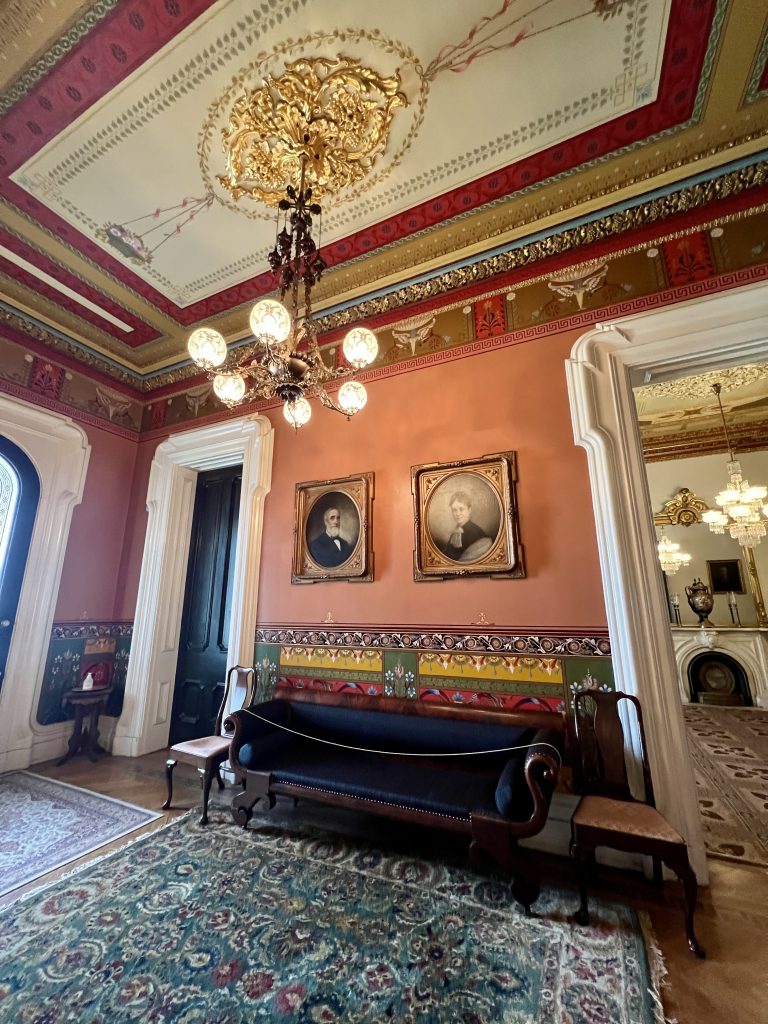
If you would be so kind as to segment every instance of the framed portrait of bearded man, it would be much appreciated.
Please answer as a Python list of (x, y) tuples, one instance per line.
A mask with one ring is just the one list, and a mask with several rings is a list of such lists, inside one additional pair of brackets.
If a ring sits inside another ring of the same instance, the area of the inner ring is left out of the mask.
[(292, 583), (301, 583), (334, 580), (369, 582), (373, 580), (373, 557), (371, 535), (371, 518), (373, 495), (373, 473), (365, 473), (341, 479), (309, 482), (296, 484), (296, 499)]
[(523, 549), (520, 541), (516, 491), (517, 473), (515, 452), (506, 452), (450, 463), (436, 463), (412, 467), (412, 484), (415, 530), (414, 579), (418, 581), (475, 576), (494, 576), (521, 578), (525, 576)]

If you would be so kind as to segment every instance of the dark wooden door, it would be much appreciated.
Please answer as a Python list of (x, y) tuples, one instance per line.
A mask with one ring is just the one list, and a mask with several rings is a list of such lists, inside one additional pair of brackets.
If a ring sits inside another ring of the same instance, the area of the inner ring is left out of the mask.
[(7, 438), (0, 436), (0, 687), (3, 680), (23, 581), (40, 493), (39, 477), (31, 461), (24, 452)]
[(232, 573), (237, 533), (242, 467), (238, 466), (199, 474), (196, 493), (174, 695), (169, 744), (213, 734), (216, 715), (223, 696), (227, 659), (227, 648), (231, 611)]

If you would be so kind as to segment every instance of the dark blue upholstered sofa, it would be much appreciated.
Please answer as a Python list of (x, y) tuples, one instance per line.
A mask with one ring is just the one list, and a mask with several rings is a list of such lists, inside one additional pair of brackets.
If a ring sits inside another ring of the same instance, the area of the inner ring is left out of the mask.
[[(223, 724), (231, 735), (230, 765), (244, 779), (244, 792), (233, 801), (232, 813), (239, 824), (246, 827), (259, 800), (271, 808), (279, 794), (361, 809), (394, 818), (470, 834), (472, 858), (485, 854), (508, 868), (517, 859), (516, 840), (538, 833), (545, 824), (562, 754), (565, 722), (561, 714), (540, 711), (514, 712), (464, 708), (388, 698), (284, 689), (276, 699), (232, 713)], [(512, 891), (528, 912), (539, 891), (539, 880), (518, 866)]]

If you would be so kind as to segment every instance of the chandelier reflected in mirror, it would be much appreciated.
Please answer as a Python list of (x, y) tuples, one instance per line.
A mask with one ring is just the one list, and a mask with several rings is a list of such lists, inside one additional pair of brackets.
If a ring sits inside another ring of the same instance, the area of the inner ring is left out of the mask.
[[(278, 208), (277, 238), (267, 260), (278, 281), (279, 300), (264, 298), (252, 308), (249, 321), (254, 340), (230, 354), (224, 337), (212, 327), (200, 327), (191, 334), (187, 344), (192, 359), (213, 381), (214, 394), (229, 408), (258, 399), (281, 398), (286, 419), (297, 429), (311, 417), (310, 398), (315, 397), (328, 408), (350, 417), (366, 406), (366, 388), (353, 377), (376, 358), (379, 345), (373, 333), (362, 325), (351, 329), (342, 342), (345, 365), (328, 365), (321, 352), (312, 310), (312, 291), (327, 267), (312, 233), (313, 219), (321, 216), (319, 200), (363, 179), (386, 149), (393, 117), (408, 101), (399, 90), (399, 74), (386, 78), (352, 58), (320, 58), (295, 60), (279, 75), (269, 75), (259, 88), (245, 91), (231, 111), (229, 124), (222, 132), (228, 172), (217, 180), (236, 201), (243, 195)], [(329, 392), (338, 381), (341, 385), (333, 398)]]
[(768, 504), (764, 504), (768, 495), (768, 486), (751, 486), (743, 476), (740, 462), (734, 456), (720, 395), (722, 388), (721, 383), (716, 383), (711, 386), (716, 396), (729, 456), (727, 466), (729, 485), (714, 497), (720, 510), (709, 510), (702, 513), (702, 520), (707, 523), (713, 533), (722, 534), (726, 531), (744, 547), (756, 547), (766, 533), (766, 525), (768, 521)]
[(681, 545), (672, 541), (667, 537), (662, 527), (661, 534), (661, 538), (657, 546), (659, 561), (663, 572), (668, 576), (674, 575), (681, 567), (686, 566), (690, 563), (692, 556), (681, 550)]

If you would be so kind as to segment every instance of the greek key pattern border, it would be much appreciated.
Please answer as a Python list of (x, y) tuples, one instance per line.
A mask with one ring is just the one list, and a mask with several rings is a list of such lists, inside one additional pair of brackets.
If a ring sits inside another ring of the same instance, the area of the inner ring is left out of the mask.
[(256, 643), (307, 646), (336, 646), (374, 648), (503, 653), (522, 655), (598, 656), (610, 658), (611, 648), (607, 632), (593, 631), (588, 636), (571, 632), (546, 630), (533, 634), (523, 634), (510, 630), (495, 630), (491, 632), (470, 632), (460, 627), (438, 631), (408, 627), (385, 630), (357, 626), (333, 628), (277, 625), (269, 627), (263, 626), (256, 629)]

